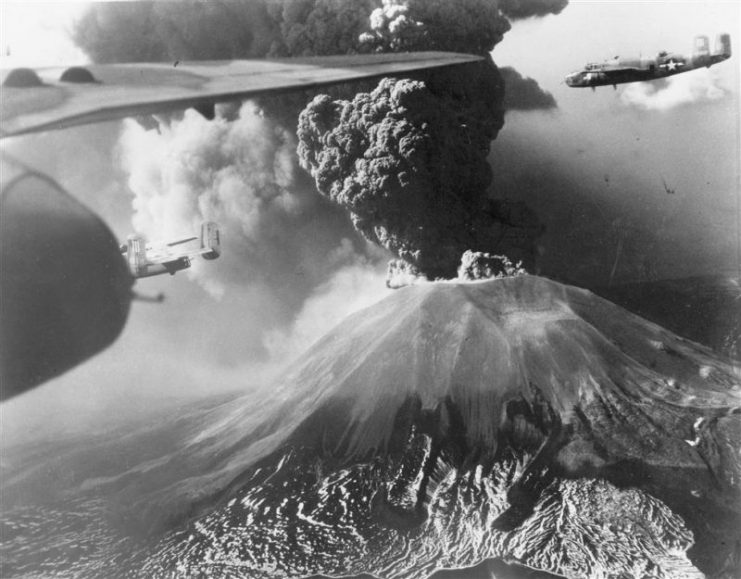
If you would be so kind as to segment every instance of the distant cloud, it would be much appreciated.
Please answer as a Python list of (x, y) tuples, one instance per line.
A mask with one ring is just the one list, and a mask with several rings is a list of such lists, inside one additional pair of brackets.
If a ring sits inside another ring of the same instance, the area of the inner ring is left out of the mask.
[(620, 95), (621, 102), (626, 105), (646, 110), (666, 110), (693, 103), (718, 101), (726, 96), (727, 92), (720, 84), (719, 77), (712, 71), (705, 68), (685, 74), (682, 74), (669, 78), (664, 82), (640, 82), (627, 85)]
[[(216, 221), (222, 229), (225, 246), (222, 267), (195, 267), (189, 272), (214, 294), (223, 293), (230, 284), (240, 286), (262, 280), (293, 288), (291, 301), (298, 305), (329, 273), (325, 268), (335, 269), (341, 265), (327, 266), (325, 256), (343, 237), (342, 223), (337, 227), (315, 191), (302, 177), (296, 164), (294, 137), (284, 128), (265, 117), (255, 105), (248, 102), (242, 106), (234, 122), (221, 117), (208, 121), (193, 111), (187, 111), (183, 119), (162, 123), (159, 131), (145, 130), (135, 122), (127, 123), (121, 145), (122, 157), (134, 198), (134, 228), (151, 239), (174, 238), (198, 230), (201, 221)], [(317, 230), (329, 230), (338, 228), (330, 238)], [(309, 247), (306, 240), (315, 240), (315, 246)]]
[(502, 13), (512, 20), (533, 17), (541, 17), (550, 14), (559, 14), (568, 4), (568, 0), (500, 0), (499, 7)]
[(528, 77), (524, 77), (512, 67), (501, 67), (500, 71), (505, 83), (505, 89), (504, 106), (506, 110), (539, 110), (557, 108), (557, 104), (555, 99), (551, 93), (542, 89), (534, 79)]
[(0, 2), (0, 19), (3, 23), (0, 38), (0, 68), (66, 66), (86, 64), (89, 60), (80, 48), (75, 45), (69, 34), (70, 29), (86, 8), (88, 4), (81, 2), (62, 1), (58, 2)]

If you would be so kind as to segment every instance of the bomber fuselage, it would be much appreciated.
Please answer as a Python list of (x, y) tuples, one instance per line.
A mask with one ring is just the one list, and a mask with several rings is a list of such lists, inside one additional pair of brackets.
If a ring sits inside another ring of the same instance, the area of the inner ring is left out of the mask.
[(715, 52), (710, 53), (706, 37), (700, 37), (696, 39), (695, 52), (689, 57), (680, 54), (663, 51), (653, 58), (622, 59), (617, 57), (600, 63), (589, 63), (582, 70), (569, 74), (565, 79), (566, 84), (571, 87), (592, 87), (655, 80), (690, 71), (698, 68), (709, 67), (731, 57), (730, 35), (724, 34), (718, 37)]

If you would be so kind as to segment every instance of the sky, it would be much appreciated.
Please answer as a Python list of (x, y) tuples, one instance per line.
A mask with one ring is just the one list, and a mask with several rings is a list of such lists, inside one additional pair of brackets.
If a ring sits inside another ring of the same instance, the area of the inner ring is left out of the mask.
[[(673, 78), (656, 90), (642, 84), (591, 90), (568, 88), (561, 79), (587, 62), (668, 50), (689, 53), (693, 35), (731, 32), (734, 50), (738, 50), (741, 5), (737, 1), (694, 2), (573, 2), (559, 15), (516, 22), (492, 54), (497, 65), (512, 66), (553, 94), (559, 106), (553, 111), (508, 112), (505, 125), (492, 147), (493, 197), (523, 200), (537, 208), (548, 229), (540, 241), (542, 274), (556, 271), (580, 285), (634, 280), (648, 270), (659, 279), (735, 271), (738, 266), (739, 173), (739, 58)], [(281, 210), (254, 210), (263, 182), (257, 181), (250, 197), (234, 197), (235, 210), (245, 215), (235, 251), (188, 274), (139, 281), (136, 290), (144, 294), (166, 293), (164, 305), (134, 302), (125, 331), (112, 347), (61, 377), (0, 406), (5, 440), (104, 427), (132, 413), (146, 413), (188, 396), (228, 390), (256, 389), (347, 314), (390, 294), (384, 283), (387, 254), (363, 244), (342, 214), (332, 212), (299, 195), (296, 207), (285, 207), (284, 187), (300, 191), (306, 177), (274, 150), (252, 145), (256, 133), (268, 140), (284, 138), (246, 107), (241, 113), (253, 130), (249, 138), (189, 116), (180, 129), (154, 142), (134, 123), (107, 123), (19, 139), (2, 146), (31, 165), (45, 170), (102, 216), (120, 240), (137, 228), (152, 233), (166, 226), (153, 215), (134, 218), (132, 189), (145, 192), (162, 174), (179, 184), (200, 175), (181, 161), (193, 151), (186, 146), (188, 135), (224, 131), (234, 147), (219, 149), (221, 165), (230, 166), (234, 149), (251, 163), (248, 172), (271, 173), (270, 198), (259, 202)], [(2, 66), (80, 64), (86, 59), (67, 37), (84, 4), (3, 1), (0, 7)], [(192, 222), (167, 220), (166, 235), (187, 234)], [(630, 253), (648, 256), (642, 262)], [(303, 218), (317, 214), (316, 223)]]
[(88, 59), (70, 40), (69, 33), (75, 20), (86, 9), (87, 3), (81, 2), (53, 1), (35, 1), (21, 2), (13, 0), (4, 0), (0, 8), (1, 17), (0, 24), (0, 67), (11, 68), (15, 66), (47, 66), (84, 64)]
[[(656, 93), (649, 82), (596, 89), (573, 89), (562, 84), (563, 74), (580, 69), (584, 63), (612, 58), (653, 55), (662, 50), (690, 54), (694, 35), (707, 34), (713, 43), (716, 33), (729, 32), (736, 51), (741, 6), (735, 2), (571, 2), (560, 16), (517, 23), (493, 53), (497, 64), (511, 65), (554, 94), (559, 106), (553, 113), (511, 113), (492, 150), (495, 178), (528, 201), (549, 204), (552, 227), (546, 235), (548, 248), (556, 261), (572, 252), (565, 234), (564, 202), (568, 200), (568, 211), (583, 211), (586, 219), (594, 212), (590, 205), (615, 208), (606, 220), (622, 217), (622, 225), (662, 232), (652, 247), (657, 256), (658, 277), (673, 278), (738, 269), (737, 243), (739, 175), (739, 62), (737, 54), (723, 64), (673, 77)], [(588, 272), (573, 272), (576, 278), (588, 279)], [(664, 184), (676, 192), (667, 196)]]

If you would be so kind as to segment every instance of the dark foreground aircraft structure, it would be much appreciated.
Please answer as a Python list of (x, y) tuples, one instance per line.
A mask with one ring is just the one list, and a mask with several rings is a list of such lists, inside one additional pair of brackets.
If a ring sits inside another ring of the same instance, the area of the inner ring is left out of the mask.
[[(148, 259), (146, 249), (132, 252), (134, 262), (122, 258), (120, 246), (106, 223), (47, 176), (32, 170), (3, 151), (0, 163), (0, 399), (10, 398), (68, 370), (107, 347), (119, 336), (129, 314), (134, 280), (160, 270), (168, 272), (167, 265)], [(211, 119), (216, 103), (242, 100), (261, 95), (464, 64), (481, 60), (478, 56), (438, 52), (360, 55), (300, 59), (159, 64), (99, 65), (45, 70), (17, 69), (1, 72), (0, 139), (96, 122), (194, 108)], [(218, 251), (213, 245), (204, 252), (213, 257)]]
[(656, 80), (697, 69), (710, 66), (728, 59), (731, 55), (731, 40), (729, 34), (719, 34), (716, 39), (715, 50), (711, 53), (708, 36), (695, 36), (693, 52), (690, 57), (661, 50), (655, 57), (627, 59), (616, 58), (599, 63), (588, 63), (582, 70), (569, 74), (565, 79), (567, 86), (579, 88), (612, 85), (616, 88), (618, 84)]

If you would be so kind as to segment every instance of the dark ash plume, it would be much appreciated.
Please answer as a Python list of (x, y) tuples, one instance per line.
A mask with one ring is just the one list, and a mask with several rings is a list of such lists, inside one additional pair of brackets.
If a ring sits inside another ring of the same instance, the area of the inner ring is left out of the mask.
[(542, 17), (551, 14), (559, 14), (568, 4), (568, 0), (499, 0), (499, 8), (504, 15), (513, 20), (534, 17)]
[(124, 62), (226, 59), (239, 57), (244, 58), (264, 56), (276, 42), (280, 33), (276, 24), (271, 18), (264, 2), (228, 2), (217, 0), (208, 2), (117, 2), (92, 4), (74, 28), (73, 37), (77, 45), (96, 63)]
[[(534, 240), (542, 228), (536, 219), (510, 224), (500, 212), (505, 206), (488, 203), (486, 193), (492, 178), (486, 156), (503, 123), (503, 81), (490, 57), (486, 63), (433, 74), (419, 81), (383, 81), (375, 90), (345, 99), (318, 96), (303, 112), (299, 122), (299, 153), (303, 167), (310, 171), (320, 192), (349, 211), (354, 225), (366, 238), (390, 250), (418, 272), (429, 277), (454, 277), (464, 250), (504, 253), (532, 264)], [(360, 38), (368, 48), (380, 51), (441, 50), (489, 54), (511, 25), (492, 0), (463, 0), (458, 2), (385, 0), (370, 16), (370, 31)]]
[(386, 51), (442, 50), (487, 55), (510, 28), (510, 23), (502, 16), (496, 1), (488, 0), (405, 0), (383, 0), (383, 6), (373, 11), (370, 21), (371, 32), (362, 37), (364, 43), (375, 50)]
[(502, 99), (502, 82), (491, 62), (467, 70), (465, 83), (442, 82), (441, 76), (432, 77), (428, 82), (384, 79), (373, 92), (357, 94), (353, 101), (333, 100), (327, 95), (317, 96), (300, 115), (298, 129), (300, 162), (312, 175), (320, 192), (349, 211), (355, 226), (366, 238), (385, 247), (429, 277), (454, 277), (462, 254), (467, 250), (494, 251), (505, 234), (500, 208), (487, 202), (486, 191), (492, 177), (487, 158), (489, 144), (501, 127), (501, 110), (482, 110), (482, 103), (499, 103)]
[(373, 0), (266, 0), (267, 9), (272, 21), (277, 27), (279, 33), (271, 45), (269, 55), (274, 56), (300, 56), (346, 54), (357, 52), (360, 48), (360, 35), (368, 30), (369, 15), (377, 3)]
[(373, 0), (249, 0), (235, 1), (213, 0), (208, 2), (150, 2), (93, 4), (77, 24), (73, 34), (75, 42), (96, 62), (116, 62), (200, 60), (345, 54), (357, 52), (361, 49), (360, 35), (369, 30), (369, 16), (376, 4)]
[(512, 67), (503, 67), (499, 69), (505, 84), (504, 108), (507, 110), (547, 110), (557, 108), (557, 104), (555, 99), (551, 93), (542, 89), (534, 79), (528, 77), (524, 77)]

